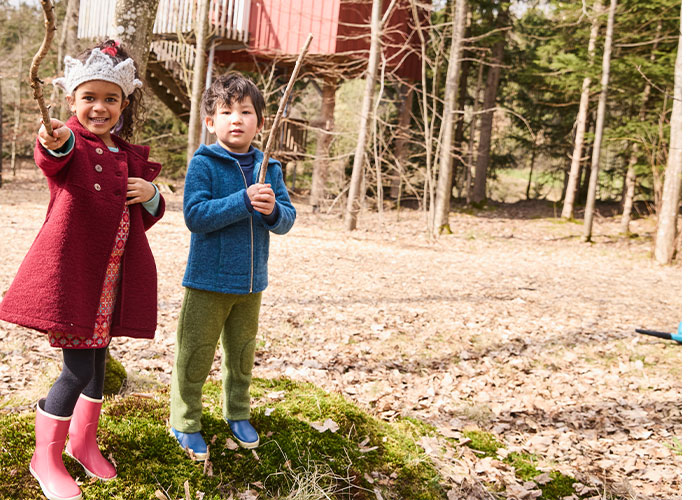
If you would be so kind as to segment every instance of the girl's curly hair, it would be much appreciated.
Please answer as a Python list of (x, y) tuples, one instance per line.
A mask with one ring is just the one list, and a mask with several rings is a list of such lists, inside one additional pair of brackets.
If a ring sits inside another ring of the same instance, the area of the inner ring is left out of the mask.
[[(142, 121), (142, 116), (143, 108), (142, 104), (143, 92), (142, 88), (135, 88), (131, 95), (122, 97), (129, 100), (128, 104), (121, 114), (120, 119), (112, 131), (113, 133), (128, 142), (132, 138), (135, 126)], [(115, 64), (130, 58), (129, 54), (119, 42), (109, 39), (84, 51), (77, 56), (77, 59), (84, 63), (90, 55), (94, 48), (98, 48), (103, 52), (110, 56)], [(134, 66), (136, 71), (135, 78), (139, 78), (138, 73), (138, 68), (134, 61)]]

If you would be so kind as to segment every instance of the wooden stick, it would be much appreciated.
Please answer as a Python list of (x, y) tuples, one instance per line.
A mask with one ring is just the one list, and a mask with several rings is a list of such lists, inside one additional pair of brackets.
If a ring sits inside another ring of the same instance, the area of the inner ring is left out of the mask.
[(267, 142), (265, 148), (264, 155), (258, 180), (259, 183), (264, 183), (273, 139), (279, 125), (284, 108), (285, 109), (287, 102), (301, 66), (302, 60), (307, 52), (313, 36), (310, 32), (299, 55), (277, 112), (269, 133)]
[(37, 102), (39, 106), (45, 128), (48, 134), (51, 135), (53, 131), (51, 125), (51, 121), (48, 109), (44, 101), (42, 86), (43, 82), (38, 77), (38, 69), (42, 60), (48, 52), (56, 30), (55, 22), (54, 7), (51, 0), (41, 0), (41, 4), (44, 12), (45, 20), (44, 24), (45, 28), (44, 38), (39, 49), (33, 58), (30, 69), (29, 77), (31, 86), (34, 92), (34, 98)]

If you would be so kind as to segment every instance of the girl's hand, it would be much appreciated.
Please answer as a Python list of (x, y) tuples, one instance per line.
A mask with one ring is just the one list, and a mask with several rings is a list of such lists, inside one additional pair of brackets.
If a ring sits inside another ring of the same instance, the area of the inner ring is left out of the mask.
[(49, 135), (43, 123), (42, 124), (39, 130), (38, 135), (39, 140), (43, 147), (50, 150), (55, 150), (61, 148), (70, 137), (70, 130), (66, 127), (64, 123), (59, 120), (51, 118), (51, 126), (53, 129), (53, 134)]
[(127, 205), (146, 202), (152, 199), (156, 192), (154, 186), (149, 182), (141, 178), (135, 177), (129, 177), (127, 180)]
[(275, 201), (275, 194), (270, 184), (263, 184), (257, 183), (250, 186), (247, 191), (249, 198), (254, 209), (264, 215), (270, 215), (274, 211)]

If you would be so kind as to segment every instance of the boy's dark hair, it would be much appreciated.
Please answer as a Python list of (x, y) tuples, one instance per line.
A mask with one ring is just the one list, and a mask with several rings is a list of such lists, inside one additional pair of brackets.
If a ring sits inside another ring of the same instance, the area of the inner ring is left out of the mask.
[[(135, 88), (131, 95), (127, 96), (123, 95), (123, 99), (129, 99), (129, 103), (126, 108), (122, 111), (119, 121), (113, 130), (113, 133), (128, 142), (133, 136), (135, 125), (141, 121), (143, 90), (140, 88)], [(116, 55), (109, 54), (115, 64), (117, 64), (131, 57), (129, 55), (122, 45), (113, 40), (109, 39), (102, 42), (97, 45), (85, 50), (77, 56), (77, 59), (84, 63), (90, 55), (94, 48), (104, 49), (113, 47), (116, 51)], [(139, 78), (136, 62), (134, 62), (135, 72), (135, 78)]]
[(246, 97), (250, 97), (256, 113), (258, 126), (262, 125), (265, 108), (265, 101), (260, 91), (253, 81), (236, 72), (232, 72), (218, 77), (213, 81), (209, 88), (205, 90), (203, 94), (200, 108), (200, 112), (202, 120), (208, 116), (213, 117), (218, 106), (225, 105), (229, 105), (233, 102), (240, 102)]

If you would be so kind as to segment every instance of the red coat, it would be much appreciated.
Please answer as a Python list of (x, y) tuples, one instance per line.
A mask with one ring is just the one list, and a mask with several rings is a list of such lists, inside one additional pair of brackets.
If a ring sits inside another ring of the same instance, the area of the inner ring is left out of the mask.
[[(34, 154), (35, 162), (47, 177), (50, 193), (50, 198), (45, 221), (0, 304), (0, 319), (44, 332), (50, 330), (88, 337), (92, 335), (105, 274), (126, 199), (127, 177), (140, 177), (151, 182), (161, 170), (161, 164), (148, 161), (149, 147), (129, 144), (113, 135), (112, 139), (120, 150), (117, 154), (110, 151), (102, 140), (85, 129), (73, 116), (66, 124), (75, 134), (75, 146), (69, 155), (59, 158), (53, 157), (37, 142)], [(114, 311), (111, 335), (153, 339), (157, 322), (157, 278), (155, 262), (144, 232), (164, 215), (165, 203), (161, 195), (158, 214), (154, 217), (139, 204), (130, 205), (130, 227), (122, 262), (122, 275)]]

